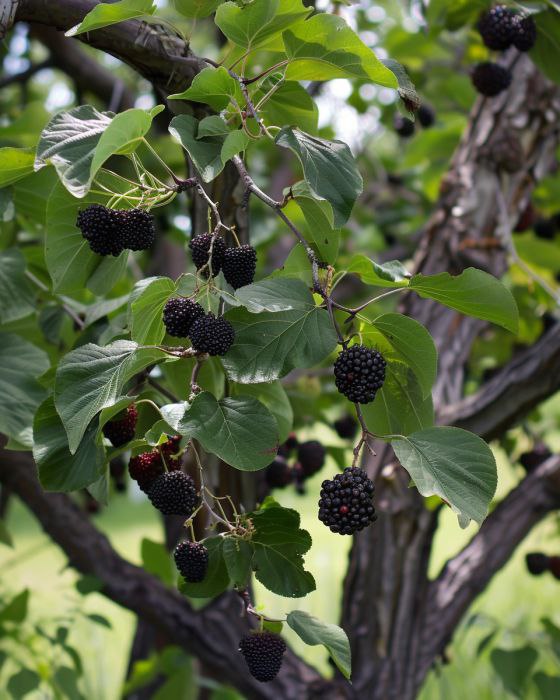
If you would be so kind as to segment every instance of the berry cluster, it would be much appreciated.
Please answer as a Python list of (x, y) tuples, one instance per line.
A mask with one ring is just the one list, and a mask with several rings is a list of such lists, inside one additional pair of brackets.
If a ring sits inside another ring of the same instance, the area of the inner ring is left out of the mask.
[(213, 277), (222, 271), (227, 282), (235, 289), (239, 288), (252, 283), (254, 279), (256, 269), (257, 255), (255, 249), (249, 245), (244, 245), (234, 248), (226, 248), (223, 238), (208, 233), (194, 236), (189, 244), (193, 261), (198, 271), (208, 267), (211, 258), (211, 268)]
[(187, 541), (183, 541), (178, 544), (174, 552), (174, 558), (178, 571), (187, 583), (197, 583), (201, 582), (205, 579), (208, 568), (209, 556), (207, 548), (203, 544)]
[(505, 90), (510, 86), (512, 79), (512, 75), (510, 71), (497, 63), (489, 62), (484, 62), (477, 65), (472, 73), (472, 82), (477, 91), (484, 96), (489, 97), (493, 97), (499, 94)]
[(137, 482), (141, 490), (147, 493), (157, 478), (167, 470), (171, 471), (180, 469), (181, 465), (181, 461), (177, 456), (180, 449), (181, 436), (171, 436), (167, 442), (150, 451), (142, 453), (130, 459), (128, 469), (131, 478)]
[[(396, 133), (403, 138), (408, 138), (414, 135), (416, 128), (415, 122), (409, 118), (397, 113), (395, 115), (393, 123)], [(436, 117), (434, 110), (429, 105), (421, 105), (416, 112), (416, 116), (417, 120), (423, 128), (429, 128), (434, 125)]]
[[(284, 488), (293, 482), (300, 493), (304, 493), (304, 482), (320, 471), (324, 465), (326, 454), (326, 449), (319, 441), (313, 440), (299, 443), (296, 436), (292, 433), (284, 444), (280, 446), (276, 459), (266, 468), (265, 477), (270, 488)], [(291, 466), (288, 461), (297, 448), (296, 459)]]
[(335, 382), (338, 390), (351, 401), (355, 403), (367, 404), (374, 400), (377, 392), (383, 385), (385, 379), (386, 363), (383, 357), (378, 351), (367, 348), (362, 345), (355, 345), (342, 351), (335, 362), (334, 367)]
[(165, 515), (179, 515), (189, 518), (200, 504), (200, 497), (193, 479), (182, 471), (175, 470), (165, 472), (156, 478), (148, 490), (147, 494), (153, 506)]
[(111, 443), (115, 447), (120, 447), (131, 441), (134, 437), (138, 414), (137, 409), (135, 404), (131, 404), (114, 418), (106, 423), (103, 427), (103, 434)]
[(207, 353), (211, 355), (225, 355), (233, 344), (235, 337), (234, 329), (228, 321), (221, 317), (217, 317), (212, 313), (206, 314), (201, 305), (187, 298), (176, 297), (168, 300), (163, 311), (163, 321), (168, 334), (175, 337), (189, 337), (195, 350), (201, 353)]
[(514, 45), (519, 51), (525, 52), (532, 49), (537, 39), (537, 31), (535, 23), (531, 17), (503, 5), (497, 5), (481, 15), (477, 25), (478, 30), (485, 45), (492, 50), (503, 51)]
[(358, 429), (358, 423), (352, 415), (348, 414), (345, 414), (333, 422), (333, 427), (340, 438), (351, 440), (356, 436)]
[(526, 565), (529, 573), (535, 576), (539, 576), (549, 571), (555, 579), (560, 580), (560, 556), (549, 556), (541, 552), (534, 552), (526, 554)]
[(155, 238), (155, 230), (153, 216), (147, 212), (137, 208), (126, 210), (112, 210), (98, 204), (93, 204), (78, 213), (76, 224), (94, 253), (104, 256), (110, 255), (117, 256), (126, 249), (137, 251), (149, 249), (153, 245)]
[(286, 650), (286, 645), (283, 639), (279, 635), (266, 631), (254, 632), (246, 635), (240, 640), (239, 649), (244, 657), (250, 672), (253, 677), (262, 682), (268, 682), (273, 680), (277, 675), (280, 670), (282, 663), (283, 655)]
[(374, 485), (362, 469), (355, 467), (345, 468), (343, 473), (335, 475), (334, 479), (323, 481), (320, 496), (318, 518), (334, 532), (344, 535), (350, 535), (370, 525), (376, 518), (375, 510), (373, 505)]

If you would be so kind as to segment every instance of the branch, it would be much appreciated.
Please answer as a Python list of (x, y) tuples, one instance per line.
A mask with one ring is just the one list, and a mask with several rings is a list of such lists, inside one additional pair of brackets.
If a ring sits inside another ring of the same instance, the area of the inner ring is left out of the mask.
[(421, 623), (423, 629), (418, 673), (420, 678), (427, 672), (436, 656), (442, 653), (459, 621), (474, 599), (485, 587), (495, 574), (509, 559), (519, 544), (529, 532), (546, 514), (560, 506), (560, 456), (553, 456), (526, 477), (488, 517), (479, 531), (462, 551), (448, 562), (437, 579), (430, 584), (426, 606), (426, 614)]
[[(307, 695), (309, 684), (322, 683), (320, 676), (289, 650), (285, 655), (282, 671), (274, 682), (263, 685), (252, 678), (240, 658), (238, 650), (239, 639), (248, 629), (247, 619), (241, 616), (242, 607), (236, 594), (228, 592), (197, 613), (178, 591), (166, 588), (164, 584), (141, 568), (131, 564), (118, 555), (106, 537), (100, 533), (68, 496), (62, 494), (44, 493), (37, 479), (35, 466), (29, 453), (2, 451), (0, 453), (0, 482), (19, 496), (55, 542), (64, 550), (72, 566), (82, 573), (97, 577), (103, 584), (102, 593), (120, 605), (133, 611), (202, 662), (215, 676), (234, 686), (249, 698), (261, 700), (299, 700)], [(336, 693), (328, 697), (336, 698)]]

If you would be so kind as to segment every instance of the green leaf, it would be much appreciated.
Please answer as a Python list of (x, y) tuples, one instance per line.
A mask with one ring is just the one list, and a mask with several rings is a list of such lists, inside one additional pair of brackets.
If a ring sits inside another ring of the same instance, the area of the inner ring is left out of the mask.
[(115, 154), (130, 153), (134, 151), (150, 128), (154, 117), (165, 108), (160, 105), (149, 111), (137, 108), (127, 110), (115, 116), (102, 134), (96, 147), (90, 169), (90, 176), (92, 179), (108, 158)]
[(60, 362), (56, 373), (55, 390), (55, 405), (66, 430), (71, 454), (75, 453), (91, 420), (104, 408), (110, 407), (122, 398), (121, 393), (125, 383), (135, 374), (166, 357), (164, 352), (156, 349), (140, 348), (134, 342), (118, 340), (105, 347), (89, 343), (78, 348), (67, 354)]
[(234, 309), (227, 312), (226, 317), (232, 324), (236, 333), (235, 343), (223, 359), (223, 364), (230, 379), (243, 384), (269, 382), (284, 376), (294, 368), (304, 368), (314, 366), (329, 355), (336, 346), (337, 338), (327, 312), (322, 309), (314, 307), (306, 309), (297, 309), (275, 313), (265, 312), (257, 316), (242, 308)]
[(249, 136), (238, 130), (225, 134), (203, 137), (198, 137), (199, 122), (193, 117), (188, 115), (179, 115), (172, 120), (169, 129), (170, 133), (177, 139), (188, 153), (204, 181), (209, 182), (216, 178), (223, 169), (228, 160), (238, 153), (246, 149), (249, 142)]
[(229, 577), (235, 586), (241, 589), (246, 587), (251, 571), (251, 567), (253, 556), (253, 548), (250, 543), (240, 539), (231, 537), (224, 539), (223, 547), (223, 556), (228, 572)]
[(161, 342), (166, 334), (162, 316), (164, 306), (168, 299), (175, 292), (175, 283), (168, 277), (158, 277), (140, 281), (135, 287), (141, 286), (141, 293), (135, 297), (131, 297), (129, 325), (131, 329), (131, 338), (140, 344), (150, 344), (155, 345)]
[(7, 684), (7, 691), (14, 700), (19, 700), (38, 688), (41, 682), (40, 676), (34, 671), (28, 668), (22, 668), (13, 675), (10, 678)]
[(261, 384), (246, 384), (244, 385), (232, 384), (231, 389), (233, 395), (240, 395), (253, 396), (266, 406), (275, 419), (277, 424), (279, 442), (282, 443), (286, 440), (292, 428), (294, 416), (290, 401), (284, 388), (279, 380), (274, 382)]
[(323, 622), (304, 611), (295, 610), (289, 613), (287, 617), (287, 623), (298, 635), (304, 643), (311, 646), (322, 645), (327, 649), (337, 667), (347, 680), (351, 675), (351, 652), (348, 638), (344, 630), (336, 625)]
[(24, 257), (18, 249), (13, 248), (0, 252), (0, 322), (5, 323), (24, 318), (35, 311), (33, 291), (25, 274), (26, 264)]
[(551, 8), (544, 12), (539, 13), (533, 16), (537, 26), (537, 41), (530, 53), (531, 58), (541, 71), (551, 80), (560, 85), (560, 66), (558, 61), (558, 57), (560, 50), (560, 15), (557, 10)]
[(387, 367), (386, 379), (383, 386), (378, 392), (374, 401), (362, 407), (366, 423), (371, 431), (379, 435), (386, 435), (397, 434), (408, 435), (417, 431), (432, 427), (434, 423), (434, 409), (431, 394), (424, 398), (422, 390), (416, 376), (409, 367), (396, 362), (390, 362)]
[(11, 147), (4, 147), (0, 149), (0, 188), (5, 187), (27, 176), (33, 172), (35, 157), (32, 149), (17, 148)]
[(94, 613), (87, 614), (87, 618), (92, 622), (99, 625), (112, 630), (112, 625), (110, 621), (105, 617), (101, 615)]
[(560, 676), (551, 676), (541, 671), (539, 671), (533, 675), (533, 681), (537, 687), (541, 698), (541, 700), (556, 700), (560, 695)]
[(172, 562), (172, 558), (169, 551), (162, 543), (156, 542), (143, 537), (141, 544), (141, 551), (142, 565), (145, 570), (158, 578), (165, 584), (169, 586), (173, 586), (175, 581), (174, 567)]
[(152, 0), (120, 0), (119, 2), (107, 3), (101, 3), (94, 7), (86, 16), (83, 21), (66, 32), (66, 36), (71, 37), (107, 26), (131, 19), (154, 14), (157, 8), (156, 3)]
[(197, 583), (188, 583), (181, 579), (179, 586), (179, 590), (185, 595), (195, 598), (213, 598), (225, 591), (230, 583), (228, 572), (223, 554), (223, 549), (224, 539), (221, 537), (213, 537), (203, 541), (208, 551), (209, 557), (208, 570), (204, 581)]
[(236, 291), (236, 299), (252, 313), (258, 314), (264, 311), (268, 311), (274, 313), (293, 310), (306, 311), (315, 308), (315, 302), (306, 284), (298, 280), (282, 278), (269, 278), (243, 287)]
[(520, 698), (526, 698), (524, 690), (530, 677), (531, 671), (537, 660), (539, 655), (536, 649), (526, 644), (525, 646), (517, 649), (508, 650), (502, 649), (493, 649), (490, 657), (491, 663), (495, 671), (500, 677), (504, 686), (507, 691)]
[(30, 449), (32, 445), (31, 427), (34, 415), (38, 407), (45, 397), (45, 391), (35, 378), (44, 373), (49, 367), (49, 361), (45, 352), (16, 335), (4, 333), (0, 333), (0, 431)]
[(404, 67), (399, 63), (392, 59), (385, 59), (381, 62), (396, 76), (399, 85), (398, 90), (399, 96), (404, 100), (406, 105), (409, 110), (416, 109), (420, 106), (421, 100), (416, 91), (416, 89)]
[(397, 354), (416, 374), (423, 392), (422, 399), (429, 395), (437, 374), (437, 351), (433, 340), (429, 332), (418, 322), (401, 314), (389, 313), (378, 317), (371, 321), (372, 325), (379, 330), (395, 350)]
[(347, 268), (347, 272), (355, 274), (366, 284), (374, 286), (397, 288), (403, 288), (408, 286), (411, 275), (402, 264), (399, 260), (394, 260), (380, 265), (371, 260), (364, 255), (359, 254), (353, 256)]
[(4, 544), (4, 545), (9, 547), (13, 547), (13, 540), (11, 534), (8, 529), (4, 520), (0, 518), (0, 543)]
[(305, 179), (313, 192), (330, 203), (334, 213), (334, 226), (338, 228), (347, 221), (356, 200), (363, 190), (363, 181), (349, 147), (341, 141), (329, 141), (286, 126), (276, 135), (275, 142), (281, 147), (290, 149), (296, 154), (302, 166)]
[(233, 2), (226, 2), (219, 7), (216, 13), (215, 22), (227, 38), (239, 46), (251, 50), (268, 42), (271, 38), (280, 33), (289, 26), (298, 22), (308, 15), (310, 10), (302, 5), (301, 0), (253, 0), (253, 2), (239, 6)]
[(90, 188), (92, 177), (91, 167), (96, 149), (103, 133), (111, 122), (113, 114), (100, 112), (90, 105), (83, 105), (55, 115), (43, 130), (37, 148), (35, 169), (39, 169), (47, 163), (52, 163), (65, 187), (76, 197), (84, 197)]
[(48, 200), (47, 212), (45, 248), (45, 258), (48, 270), (53, 282), (54, 291), (61, 293), (73, 293), (87, 286), (94, 292), (104, 294), (111, 289), (124, 271), (128, 255), (126, 251), (117, 257), (105, 257), (94, 254), (76, 226), (78, 211), (99, 199), (91, 196), (78, 200), (67, 191), (61, 183), (57, 182)]
[(171, 0), (176, 10), (188, 18), (194, 19), (207, 17), (213, 13), (225, 0)]
[(426, 276), (419, 274), (412, 277), (410, 281), (410, 288), (423, 298), (433, 299), (444, 305), (470, 316), (490, 321), (505, 328), (513, 333), (517, 333), (518, 327), (518, 313), (517, 306), (512, 294), (498, 279), (487, 273), (475, 268), (468, 268), (458, 276), (452, 276), (446, 272), (434, 275)]
[[(303, 86), (295, 81), (282, 81), (282, 85), (267, 100), (259, 111), (260, 115), (267, 125), (286, 126), (296, 126), (305, 131), (315, 133), (318, 127), (318, 108), (314, 100)], [(256, 101), (266, 94), (271, 88), (279, 82), (279, 78), (275, 74), (270, 76), (259, 86)]]
[(332, 207), (326, 200), (316, 196), (309, 186), (306, 181), (302, 181), (291, 187), (293, 196), (304, 216), (306, 224), (304, 236), (319, 256), (321, 261), (333, 264), (336, 260), (338, 253), (340, 238), (340, 229), (334, 229), (334, 220)]
[(55, 408), (53, 398), (49, 397), (39, 408), (35, 416), (33, 427), (33, 455), (38, 467), (39, 478), (42, 486), (46, 491), (67, 492), (76, 491), (89, 486), (98, 480), (103, 474), (105, 453), (104, 449), (96, 440), (98, 429), (97, 423), (93, 423), (87, 427), (84, 437), (74, 455), (70, 453), (67, 436), (60, 418)]
[(326, 13), (320, 13), (282, 33), (286, 53), (290, 62), (286, 72), (286, 80), (311, 80), (322, 81), (337, 78), (359, 78), (389, 87), (398, 88), (398, 81), (394, 74), (378, 60), (374, 52), (368, 48), (342, 18)]
[(178, 430), (181, 434), (198, 439), (206, 451), (216, 455), (229, 465), (243, 471), (257, 471), (267, 466), (275, 458), (278, 447), (278, 438), (276, 422), (266, 407), (253, 397), (243, 396), (217, 401), (213, 395), (207, 392), (201, 392), (194, 400), (178, 424)]
[(29, 590), (25, 589), (14, 597), (11, 601), (6, 604), (0, 612), (0, 625), (7, 622), (16, 623), (23, 623), (27, 616), (29, 597)]
[(205, 103), (209, 105), (216, 111), (220, 111), (226, 108), (233, 98), (241, 106), (244, 102), (243, 95), (238, 81), (233, 78), (223, 66), (217, 68), (209, 67), (205, 68), (195, 76), (190, 87), (180, 93), (170, 95), (168, 99), (179, 99)]
[(392, 443), (396, 456), (412, 478), (419, 492), (424, 496), (437, 495), (447, 502), (458, 516), (461, 527), (466, 527), (471, 519), (481, 524), (486, 516), (490, 502), (495, 493), (497, 482), (496, 462), (488, 445), (476, 435), (455, 427), (435, 427), (414, 433), (405, 438), (396, 439)]
[(311, 537), (307, 531), (300, 528), (300, 517), (297, 511), (281, 507), (274, 501), (268, 500), (260, 510), (249, 514), (255, 528), (255, 532), (251, 541), (254, 547), (253, 567), (257, 579), (272, 592), (285, 597), (303, 597), (315, 589), (315, 582), (311, 573), (305, 571), (303, 555), (310, 549), (312, 542)]

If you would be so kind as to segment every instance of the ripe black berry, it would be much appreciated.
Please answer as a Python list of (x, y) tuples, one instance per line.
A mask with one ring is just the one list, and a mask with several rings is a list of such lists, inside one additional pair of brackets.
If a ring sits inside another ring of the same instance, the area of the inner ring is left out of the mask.
[(343, 473), (337, 475), (331, 480), (323, 481), (320, 496), (318, 518), (334, 532), (345, 535), (349, 535), (361, 530), (372, 523), (376, 518), (373, 502), (374, 484), (362, 469), (354, 467), (345, 469)]
[(265, 470), (265, 478), (267, 483), (270, 488), (283, 488), (289, 484), (291, 480), (291, 471), (286, 461), (283, 457), (278, 456)]
[(198, 583), (204, 580), (207, 573), (209, 557), (207, 548), (203, 544), (185, 541), (178, 544), (174, 552), (174, 559), (178, 570), (187, 583)]
[(514, 45), (519, 51), (526, 52), (530, 51), (535, 45), (537, 37), (537, 28), (535, 22), (532, 17), (519, 14), (514, 17), (512, 40)]
[(345, 414), (335, 421), (334, 420), (333, 426), (339, 437), (350, 440), (354, 438), (358, 429), (358, 423), (354, 417), (349, 414)]
[(536, 236), (542, 239), (549, 240), (554, 239), (557, 231), (555, 223), (553, 219), (545, 218), (540, 218), (533, 224), (533, 229)]
[(119, 447), (129, 442), (134, 438), (135, 430), (138, 414), (135, 404), (131, 404), (124, 411), (120, 413), (112, 420), (107, 422), (103, 427), (103, 434), (111, 443), (115, 447)]
[(492, 97), (497, 95), (508, 88), (511, 84), (512, 76), (510, 71), (502, 66), (495, 63), (488, 62), (484, 62), (477, 65), (472, 74), (472, 81), (474, 86), (480, 94), (488, 97)]
[(397, 134), (402, 137), (405, 138), (411, 137), (415, 131), (415, 126), (414, 122), (410, 119), (399, 114), (396, 114), (394, 118), (394, 128)]
[(383, 385), (385, 378), (386, 362), (380, 353), (361, 345), (354, 345), (340, 353), (334, 365), (335, 382), (338, 390), (352, 402), (366, 404), (374, 400), (377, 392)]
[(155, 233), (154, 218), (150, 213), (140, 209), (135, 208), (128, 210), (119, 210), (115, 212), (117, 225), (120, 226), (120, 230), (124, 248), (135, 251), (146, 250), (152, 247), (155, 240)]
[(236, 248), (227, 248), (225, 251), (222, 268), (224, 276), (227, 282), (235, 289), (239, 288), (252, 283), (254, 279), (257, 259), (256, 251), (249, 245), (244, 245)]
[(549, 566), (549, 557), (543, 553), (539, 552), (534, 552), (526, 554), (526, 565), (528, 570), (532, 575), (537, 576), (542, 574), (548, 570)]
[(434, 110), (430, 107), (426, 105), (421, 105), (417, 112), (417, 117), (422, 127), (426, 128), (430, 128), (435, 122), (435, 114)]
[(253, 677), (262, 682), (268, 682), (274, 680), (281, 668), (283, 655), (286, 649), (286, 645), (283, 639), (279, 635), (266, 631), (261, 632), (256, 632), (245, 635), (240, 641), (239, 648), (244, 657), (250, 672)]
[(514, 32), (515, 12), (511, 9), (503, 5), (497, 5), (497, 6), (482, 14), (478, 22), (477, 27), (484, 43), (487, 47), (493, 50), (502, 51), (508, 49), (513, 42)]
[(558, 580), (560, 580), (560, 556), (550, 556), (548, 559), (548, 569), (551, 574)]
[(190, 476), (179, 470), (162, 473), (153, 483), (148, 491), (148, 495), (153, 505), (165, 515), (181, 515), (186, 517), (190, 517), (199, 504), (200, 498), (193, 480)]
[(520, 463), (527, 472), (530, 472), (534, 470), (553, 454), (544, 443), (537, 443), (531, 451), (522, 454), (519, 459)]
[(228, 321), (221, 317), (216, 318), (213, 313), (209, 313), (193, 322), (189, 335), (193, 346), (196, 351), (213, 355), (225, 355), (233, 344), (235, 337), (234, 329)]
[(97, 254), (105, 256), (110, 255), (117, 256), (123, 251), (124, 247), (120, 229), (116, 221), (116, 212), (98, 204), (89, 205), (85, 210), (79, 212), (76, 224), (83, 236), (87, 241), (92, 251)]
[(223, 264), (225, 249), (225, 244), (222, 237), (216, 236), (212, 244), (213, 234), (205, 233), (192, 238), (189, 244), (191, 251), (193, 261), (198, 271), (209, 263), (209, 254), (211, 246), (212, 248), (212, 261), (211, 266), (213, 275), (217, 275), (221, 269)]
[(194, 321), (204, 315), (204, 310), (202, 306), (196, 302), (190, 299), (182, 297), (176, 297), (168, 300), (165, 305), (163, 311), (163, 320), (167, 333), (172, 336), (182, 338), (187, 337)]
[(326, 451), (323, 445), (318, 441), (307, 441), (299, 445), (297, 456), (302, 469), (303, 474), (305, 478), (309, 478), (321, 470), (324, 464), (326, 455)]

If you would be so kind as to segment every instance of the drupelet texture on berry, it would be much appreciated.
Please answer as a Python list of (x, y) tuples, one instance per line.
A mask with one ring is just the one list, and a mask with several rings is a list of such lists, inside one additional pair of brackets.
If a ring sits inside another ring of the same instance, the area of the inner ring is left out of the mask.
[(221, 236), (216, 236), (212, 244), (213, 234), (205, 233), (192, 238), (189, 244), (193, 261), (198, 271), (209, 263), (210, 248), (212, 247), (212, 259), (211, 266), (213, 275), (217, 275), (222, 268), (226, 246)]
[(479, 93), (487, 97), (493, 97), (499, 94), (505, 90), (510, 86), (512, 78), (511, 72), (502, 66), (491, 62), (484, 62), (477, 65), (472, 74), (472, 81), (474, 86)]
[(297, 455), (298, 461), (301, 467), (304, 478), (309, 478), (321, 470), (325, 462), (326, 449), (319, 441), (313, 440), (304, 442), (299, 445)]
[(529, 572), (530, 573), (535, 576), (541, 575), (547, 571), (549, 567), (549, 557), (543, 553), (539, 552), (533, 552), (526, 555), (526, 565)]
[(142, 453), (130, 459), (128, 469), (131, 478), (137, 482), (142, 491), (147, 492), (155, 481), (165, 470), (159, 451), (153, 450), (151, 451)]
[(235, 338), (235, 333), (233, 328), (227, 320), (221, 317), (216, 318), (213, 313), (208, 313), (194, 322), (189, 333), (189, 337), (195, 350), (202, 353), (207, 353), (214, 356), (225, 355), (228, 351), (233, 343)]
[(117, 415), (114, 419), (107, 422), (103, 427), (103, 434), (111, 443), (115, 447), (119, 447), (127, 443), (134, 438), (135, 431), (138, 415), (137, 409), (135, 404), (130, 404), (124, 411)]
[(394, 128), (397, 134), (402, 137), (405, 138), (411, 137), (415, 131), (415, 123), (410, 119), (399, 114), (396, 114), (394, 118)]
[(175, 297), (169, 299), (166, 303), (163, 310), (163, 320), (167, 333), (174, 337), (184, 338), (188, 336), (190, 330), (195, 320), (202, 317), (205, 313), (203, 307), (196, 302), (190, 299), (182, 297)]
[(174, 558), (178, 571), (187, 583), (198, 583), (204, 580), (208, 570), (209, 556), (207, 548), (203, 544), (187, 541), (183, 541), (178, 544), (174, 551)]
[(343, 473), (335, 475), (334, 479), (323, 481), (320, 496), (318, 518), (334, 532), (344, 535), (351, 535), (371, 524), (376, 518), (375, 510), (373, 505), (374, 485), (362, 469), (354, 467), (344, 469)]
[(334, 420), (333, 426), (339, 437), (346, 439), (353, 439), (358, 431), (358, 423), (354, 417), (349, 414), (345, 414), (335, 421)]
[(148, 495), (152, 505), (166, 515), (181, 515), (186, 517), (190, 517), (199, 504), (200, 498), (193, 480), (190, 476), (179, 470), (165, 472), (157, 477), (149, 489)]
[(501, 51), (508, 49), (513, 44), (514, 30), (514, 24), (516, 16), (515, 11), (503, 5), (497, 5), (481, 15), (477, 25), (478, 30), (485, 45), (492, 50)]
[(226, 248), (224, 256), (222, 270), (226, 281), (235, 289), (245, 286), (252, 283), (254, 279), (256, 269), (257, 255), (253, 247), (249, 245), (243, 245), (236, 248)]
[(338, 390), (350, 400), (355, 403), (367, 404), (374, 400), (377, 392), (383, 385), (385, 379), (386, 363), (383, 357), (378, 351), (367, 348), (362, 345), (355, 345), (342, 351), (335, 362), (334, 367), (335, 382)]
[(116, 223), (120, 228), (120, 233), (124, 248), (136, 251), (147, 250), (153, 246), (155, 239), (155, 231), (154, 218), (150, 213), (138, 208), (134, 208), (129, 210), (119, 210), (115, 212), (116, 218)]
[(262, 682), (268, 682), (273, 680), (277, 675), (281, 668), (282, 664), (283, 655), (286, 650), (286, 645), (283, 639), (278, 635), (265, 630), (261, 632), (254, 632), (246, 635), (240, 640), (239, 649), (244, 657), (250, 672), (253, 677)]
[(123, 251), (124, 247), (119, 225), (118, 227), (116, 220), (117, 215), (115, 211), (98, 204), (92, 204), (85, 209), (79, 212), (76, 224), (93, 252), (99, 255), (106, 256), (110, 255), (117, 256)]
[(512, 40), (515, 47), (522, 52), (529, 52), (534, 46), (537, 39), (537, 27), (535, 22), (531, 16), (526, 16), (522, 14), (517, 14), (514, 19), (513, 28), (513, 36)]

